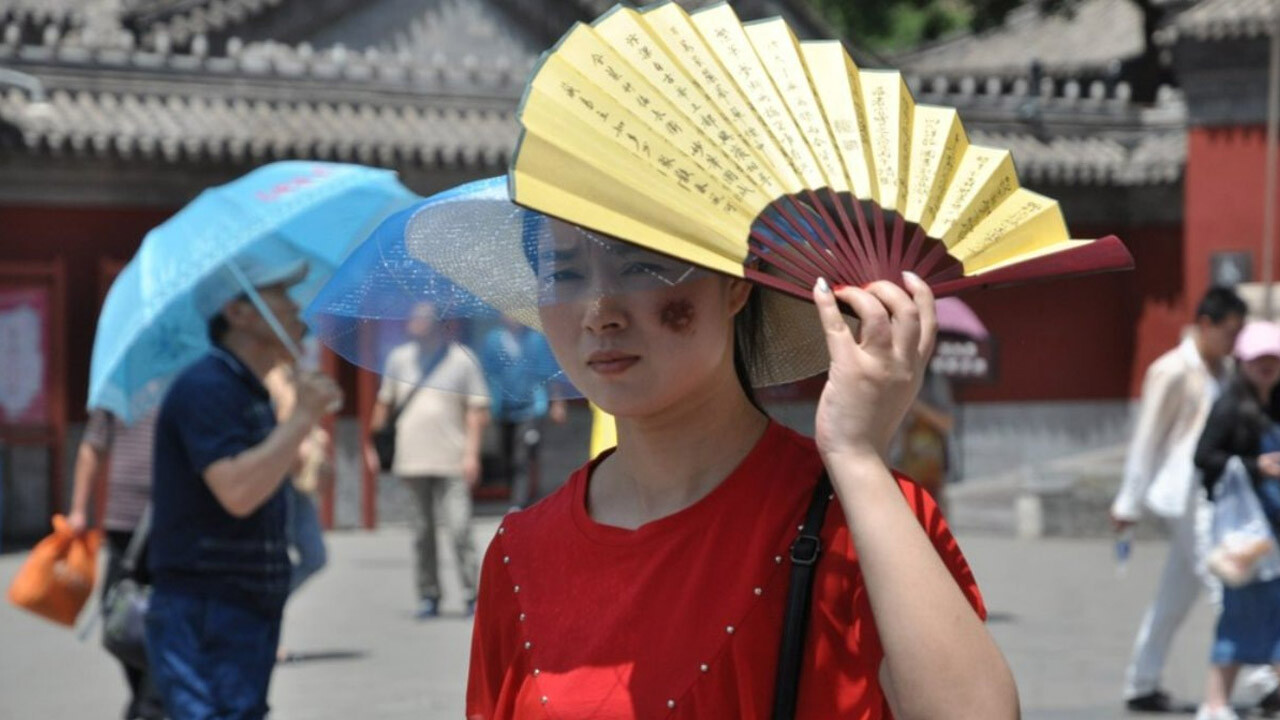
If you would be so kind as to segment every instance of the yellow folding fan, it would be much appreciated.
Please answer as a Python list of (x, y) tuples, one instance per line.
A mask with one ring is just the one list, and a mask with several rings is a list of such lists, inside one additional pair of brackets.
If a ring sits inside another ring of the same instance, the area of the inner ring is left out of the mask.
[(836, 284), (864, 284), (914, 271), (942, 295), (977, 286), (1132, 267), (1132, 258), (1119, 239), (1071, 240), (1057, 201), (1020, 187), (1010, 151), (971, 145), (955, 109), (916, 104), (898, 71), (860, 70), (837, 41), (800, 42), (781, 18), (743, 24), (726, 3), (689, 14), (673, 2), (638, 10), (618, 6), (590, 25), (577, 24), (542, 58), (518, 112), (523, 131), (509, 175), (511, 196), (518, 204), (698, 265), (753, 281), (806, 299), (819, 275)]

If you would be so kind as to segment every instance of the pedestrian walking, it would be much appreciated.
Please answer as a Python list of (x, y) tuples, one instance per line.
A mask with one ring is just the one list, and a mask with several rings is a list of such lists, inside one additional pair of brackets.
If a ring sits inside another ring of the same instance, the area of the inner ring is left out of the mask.
[(521, 508), (536, 498), (532, 497), (530, 464), (541, 436), (545, 419), (561, 425), (567, 420), (567, 404), (564, 399), (552, 396), (542, 378), (556, 374), (552, 371), (530, 372), (530, 366), (545, 365), (553, 367), (555, 362), (544, 336), (520, 324), (513, 319), (505, 317), (486, 334), (482, 344), (480, 359), (489, 388), (491, 428), (496, 437), (496, 476), (509, 488), (512, 507)]
[[(1195, 453), (1195, 464), (1201, 471), (1207, 494), (1211, 499), (1232, 457), (1240, 460), (1272, 529), (1272, 544), (1280, 523), (1280, 423), (1276, 422), (1277, 409), (1271, 406), (1271, 396), (1280, 380), (1280, 326), (1270, 322), (1252, 322), (1242, 331), (1236, 345), (1237, 371), (1210, 413)], [(1197, 720), (1239, 720), (1229, 701), (1241, 664), (1280, 666), (1280, 578), (1257, 579), (1240, 587), (1224, 586), (1222, 608), (1217, 622), (1204, 701), (1197, 714)]]
[(460, 571), (466, 612), (472, 612), (477, 584), (478, 561), (471, 530), (473, 490), (479, 482), (482, 435), (488, 419), (488, 392), (481, 368), (470, 352), (449, 337), (433, 304), (416, 304), (405, 327), (410, 340), (391, 351), (387, 358), (384, 375), (371, 418), (371, 429), (376, 432), (394, 422), (395, 449), (390, 471), (406, 485), (414, 499), (417, 617), (424, 620), (438, 615), (442, 595), (436, 537), (437, 527), (443, 527)]
[(1217, 584), (1205, 567), (1211, 509), (1195, 479), (1193, 459), (1197, 441), (1230, 367), (1229, 358), (1247, 312), (1246, 304), (1229, 288), (1211, 288), (1197, 304), (1194, 326), (1178, 346), (1159, 358), (1147, 369), (1121, 487), (1110, 509), (1115, 531), (1126, 533), (1149, 509), (1167, 522), (1171, 538), (1168, 557), (1152, 603), (1142, 619), (1125, 677), (1124, 698), (1128, 710), (1148, 712), (1174, 712), (1182, 709), (1159, 684), (1172, 639), (1203, 587), (1216, 593)]
[(163, 401), (156, 424), (150, 567), (155, 585), (147, 618), (147, 647), (157, 687), (172, 720), (216, 717), (254, 719), (266, 717), (268, 688), (276, 657), (283, 606), (290, 588), (291, 572), (286, 535), (286, 501), (283, 488), (297, 464), (300, 447), (315, 425), (342, 400), (335, 383), (318, 373), (298, 373), (294, 379), (295, 405), (289, 417), (279, 424), (262, 380), (271, 368), (289, 356), (285, 337), (296, 346), (305, 331), (287, 289), (307, 274), (305, 261), (281, 264), (246, 255), (234, 259), (240, 277), (217, 271), (196, 286), (195, 303), (208, 322), (212, 349), (176, 377)]
[[(105, 465), (106, 473), (104, 514), (101, 520), (106, 539), (108, 564), (102, 588), (103, 603), (117, 585), (129, 575), (125, 567), (125, 556), (150, 500), (152, 459), (155, 412), (146, 413), (131, 424), (125, 424), (109, 411), (95, 409), (90, 411), (84, 435), (78, 448), (74, 474), (71, 508), (67, 518), (68, 525), (75, 533), (85, 533), (89, 527), (89, 507), (96, 478)], [(146, 665), (119, 658), (130, 692), (123, 716), (127, 720), (157, 720), (164, 717), (163, 705), (156, 693)], [(146, 584), (146, 568), (139, 564), (134, 570), (134, 579)]]

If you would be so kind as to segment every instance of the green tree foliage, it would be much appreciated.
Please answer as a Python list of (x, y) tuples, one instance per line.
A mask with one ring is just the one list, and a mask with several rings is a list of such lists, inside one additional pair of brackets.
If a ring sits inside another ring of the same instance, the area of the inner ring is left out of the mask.
[(1010, 11), (1028, 1), (1033, 1), (1046, 13), (1069, 13), (1080, 0), (808, 0), (846, 37), (868, 50), (889, 53), (908, 49), (937, 39), (951, 32), (969, 29), (979, 31), (1000, 25)]

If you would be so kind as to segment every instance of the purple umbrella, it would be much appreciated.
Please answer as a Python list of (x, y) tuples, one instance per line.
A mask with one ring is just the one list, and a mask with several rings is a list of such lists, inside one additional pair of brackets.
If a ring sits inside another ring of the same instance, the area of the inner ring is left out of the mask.
[(976, 340), (987, 340), (991, 334), (976, 314), (966, 303), (955, 297), (944, 297), (936, 301), (938, 328), (939, 332), (957, 334)]

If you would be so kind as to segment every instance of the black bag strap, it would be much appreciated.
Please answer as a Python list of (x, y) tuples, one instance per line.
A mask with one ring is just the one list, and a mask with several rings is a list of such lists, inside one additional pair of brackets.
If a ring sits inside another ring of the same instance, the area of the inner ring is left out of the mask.
[(402, 402), (393, 406), (386, 425), (387, 428), (394, 428), (400, 416), (420, 389), (425, 385), (427, 378), (444, 357), (449, 348), (449, 344), (445, 343), (420, 365), (421, 375), (420, 381), (413, 386)]
[(824, 470), (816, 486), (806, 514), (804, 522), (790, 548), (790, 556), (792, 567), (777, 668), (775, 697), (772, 720), (790, 720), (794, 717), (799, 685), (799, 679), (804, 648), (814, 570), (822, 549), (820, 536), (832, 490), (828, 475)]
[(404, 411), (417, 392), (424, 386), (420, 383), (414, 385), (402, 402), (393, 406), (387, 420), (385, 428), (394, 428), (400, 416)]

